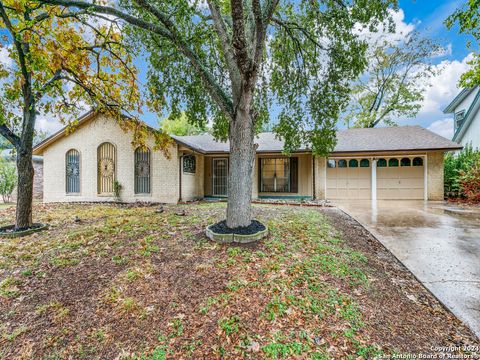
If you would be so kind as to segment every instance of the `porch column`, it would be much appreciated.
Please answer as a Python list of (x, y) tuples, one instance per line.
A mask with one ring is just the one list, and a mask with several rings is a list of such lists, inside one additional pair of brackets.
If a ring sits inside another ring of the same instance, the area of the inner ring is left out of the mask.
[(372, 160), (371, 173), (371, 197), (372, 201), (376, 201), (377, 199), (377, 161), (374, 157)]

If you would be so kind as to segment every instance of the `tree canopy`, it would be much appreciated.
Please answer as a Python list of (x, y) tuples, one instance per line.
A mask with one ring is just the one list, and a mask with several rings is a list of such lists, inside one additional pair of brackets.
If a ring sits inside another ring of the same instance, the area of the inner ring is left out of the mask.
[(175, 118), (166, 118), (161, 121), (160, 126), (163, 131), (168, 134), (181, 136), (194, 135), (205, 133), (207, 129), (199, 127), (197, 124), (193, 124), (189, 122), (185, 113), (181, 113), (179, 117)]
[[(54, 113), (64, 121), (69, 120), (68, 116), (77, 114), (86, 106), (94, 106), (97, 111), (106, 112), (117, 119), (123, 128), (135, 132), (134, 141), (142, 142), (146, 135), (146, 126), (134, 118), (122, 116), (124, 111), (140, 110), (141, 100), (137, 85), (137, 71), (132, 65), (132, 56), (122, 41), (122, 32), (115, 21), (105, 21), (104, 17), (92, 17), (82, 12), (72, 12), (63, 7), (46, 5), (30, 0), (0, 0), (0, 27), (3, 35), (0, 39), (1, 46), (7, 53), (10, 61), (0, 66), (1, 91), (0, 102), (0, 134), (12, 144), (16, 151), (18, 178), (18, 189), (15, 230), (32, 227), (33, 176), (32, 151), (37, 115), (41, 113), (48, 114)], [(75, 125), (75, 121), (69, 121), (70, 125)]]
[(478, 48), (480, 39), (480, 1), (476, 0), (471, 0), (466, 2), (447, 18), (445, 22), (447, 28), (451, 29), (455, 24), (459, 24), (459, 32), (473, 36), (473, 41), (468, 42), (468, 47), (473, 53), (473, 58), (467, 63), (470, 65), (470, 69), (460, 77), (460, 85), (467, 88), (480, 85), (480, 56)]
[(272, 104), (280, 108), (279, 121), (273, 130), (285, 139), (285, 151), (290, 152), (305, 142), (311, 142), (314, 154), (323, 154), (333, 147), (336, 121), (347, 100), (350, 88), (349, 82), (361, 73), (366, 65), (366, 44), (352, 30), (357, 26), (368, 27), (373, 31), (378, 22), (387, 17), (387, 9), (395, 1), (274, 1), (226, 1), (212, 0), (206, 1), (120, 1), (117, 8), (73, 0), (46, 0), (45, 2), (63, 5), (93, 13), (109, 14), (122, 19), (129, 25), (128, 30), (145, 48), (149, 58), (148, 86), (150, 91), (150, 105), (159, 110), (163, 108), (176, 115), (184, 111), (190, 122), (203, 126), (209, 117), (213, 119), (213, 131), (218, 138), (226, 139), (228, 135), (228, 123), (235, 113), (235, 93), (240, 91), (242, 73), (252, 72), (258, 75), (254, 87), (254, 111), (256, 124), (267, 121)]
[(374, 127), (381, 123), (389, 126), (396, 125), (396, 119), (403, 117), (414, 117), (420, 109), (429, 80), (437, 72), (432, 63), (433, 58), (443, 50), (439, 45), (429, 39), (421, 37), (419, 33), (404, 34), (404, 40), (388, 40), (388, 37), (381, 37), (370, 44), (369, 55), (369, 61), (366, 71), (354, 84), (352, 88), (352, 96), (344, 116), (345, 124), (357, 127)]

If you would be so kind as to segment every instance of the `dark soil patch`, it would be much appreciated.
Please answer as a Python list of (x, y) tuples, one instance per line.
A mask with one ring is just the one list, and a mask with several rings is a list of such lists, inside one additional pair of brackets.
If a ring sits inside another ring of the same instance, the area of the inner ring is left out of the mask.
[(221, 234), (229, 234), (250, 235), (255, 234), (259, 232), (264, 231), (267, 227), (257, 220), (253, 220), (250, 225), (245, 227), (229, 228), (226, 224), (226, 219), (215, 224), (210, 226), (210, 228), (214, 233)]

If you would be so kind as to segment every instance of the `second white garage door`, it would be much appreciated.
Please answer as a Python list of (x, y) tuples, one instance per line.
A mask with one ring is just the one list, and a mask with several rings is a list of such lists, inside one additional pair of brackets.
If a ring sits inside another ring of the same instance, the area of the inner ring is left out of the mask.
[(417, 157), (409, 158), (405, 157), (403, 158), (382, 158), (377, 160), (377, 198), (381, 200), (397, 200), (399, 199), (414, 200), (424, 199), (424, 169), (423, 158)]

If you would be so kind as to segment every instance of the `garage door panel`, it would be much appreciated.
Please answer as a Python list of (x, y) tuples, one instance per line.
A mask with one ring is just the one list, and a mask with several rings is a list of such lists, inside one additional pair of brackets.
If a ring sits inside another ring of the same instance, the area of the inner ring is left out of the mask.
[(423, 167), (404, 166), (406, 167), (397, 167), (377, 168), (377, 198), (380, 199), (390, 200), (399, 199), (423, 199), (424, 195), (424, 171)]
[[(340, 168), (327, 168), (327, 197), (331, 199), (371, 199), (371, 168), (350, 167), (344, 168)], [(350, 159), (346, 159), (348, 165)], [(360, 163), (360, 159), (356, 160)]]

